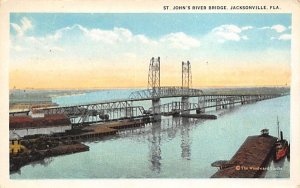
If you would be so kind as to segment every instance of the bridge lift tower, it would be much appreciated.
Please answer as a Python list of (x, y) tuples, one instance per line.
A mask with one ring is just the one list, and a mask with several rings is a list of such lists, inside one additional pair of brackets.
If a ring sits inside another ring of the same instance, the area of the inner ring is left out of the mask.
[(190, 89), (188, 88), (192, 87), (192, 79), (191, 64), (188, 60), (187, 62), (182, 62), (182, 88), (185, 89), (183, 88)]
[[(187, 62), (182, 62), (182, 90), (185, 90), (190, 88), (191, 86), (192, 88), (192, 79), (191, 64), (188, 60)], [(189, 99), (190, 98), (186, 96), (182, 96), (181, 102), (182, 100), (183, 104), (183, 108), (181, 109), (188, 109)], [(184, 113), (189, 113), (189, 111), (184, 111)]]
[[(159, 95), (160, 89), (160, 57), (156, 58), (152, 57), (150, 61), (148, 76), (148, 89), (152, 89), (152, 107), (161, 105), (160, 104), (160, 99)], [(155, 119), (160, 119), (160, 116), (155, 115), (158, 114), (160, 114), (160, 108), (153, 108), (154, 118)]]

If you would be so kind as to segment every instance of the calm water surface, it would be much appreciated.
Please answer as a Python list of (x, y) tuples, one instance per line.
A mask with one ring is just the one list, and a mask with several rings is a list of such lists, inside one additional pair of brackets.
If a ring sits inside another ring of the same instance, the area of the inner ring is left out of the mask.
[[(123, 132), (119, 135), (100, 140), (96, 140), (84, 143), (90, 147), (90, 151), (81, 153), (50, 158), (22, 167), (20, 171), (11, 175), (11, 179), (29, 179), (92, 178), (208, 178), (218, 170), (210, 165), (217, 160), (229, 160), (235, 153), (247, 137), (247, 136), (259, 134), (261, 129), (268, 128), (271, 135), (277, 136), (276, 116), (278, 116), (285, 137), (289, 142), (290, 128), (290, 96), (285, 96), (252, 104), (240, 106), (228, 110), (212, 111), (211, 113), (218, 115), (218, 120), (201, 120), (165, 117), (161, 122), (146, 125), (146, 127), (132, 131)], [(83, 103), (111, 99), (106, 96), (111, 96), (111, 98), (125, 98), (133, 90), (121, 90), (117, 91), (110, 90), (102, 92), (96, 92), (78, 96), (67, 96), (55, 98), (55, 102), (64, 105)], [(278, 163), (270, 162), (270, 170), (266, 172), (265, 178), (289, 178), (290, 162), (285, 159)], [(143, 102), (143, 106), (150, 106), (150, 103)], [(179, 99), (170, 99), (168, 100), (163, 100), (162, 103), (174, 100)]]

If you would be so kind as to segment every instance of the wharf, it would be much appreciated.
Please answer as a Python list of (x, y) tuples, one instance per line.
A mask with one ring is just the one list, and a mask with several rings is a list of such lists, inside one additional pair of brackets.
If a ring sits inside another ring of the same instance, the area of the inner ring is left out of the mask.
[(44, 159), (44, 158), (80, 152), (88, 151), (89, 147), (85, 145), (80, 143), (79, 140), (85, 140), (104, 137), (105, 136), (116, 135), (120, 129), (125, 129), (144, 126), (145, 122), (141, 120), (133, 120), (129, 121), (108, 122), (99, 124), (95, 124), (85, 127), (81, 129), (74, 130), (67, 133), (61, 134), (63, 135), (58, 134), (50, 136), (36, 136), (32, 138), (29, 137), (21, 139), (21, 143), (23, 148), (27, 148), (24, 151), (13, 155), (12, 153), (10, 156), (10, 171), (17, 171), (23, 166), (32, 162)]
[(272, 136), (266, 135), (260, 135), (258, 136), (249, 136), (242, 145), (232, 158), (222, 166), (220, 168), (215, 174), (210, 177), (215, 178), (256, 178), (260, 177), (262, 173), (268, 169), (266, 167), (271, 156), (274, 148), (275, 143), (277, 140), (277, 138)]
[(139, 127), (144, 126), (145, 122), (141, 120), (134, 120), (132, 121), (125, 121), (109, 122), (97, 124), (90, 125), (82, 129), (84, 132), (78, 134), (72, 135), (67, 135), (62, 137), (67, 138), (68, 138), (72, 140), (87, 139), (101, 137), (112, 135), (116, 135), (117, 134), (119, 130), (124, 129)]
[(139, 127), (145, 124), (144, 123), (142, 120), (134, 120), (132, 121), (125, 121), (111, 122), (103, 124), (102, 126), (108, 128), (120, 130), (118, 129), (125, 129), (130, 128)]

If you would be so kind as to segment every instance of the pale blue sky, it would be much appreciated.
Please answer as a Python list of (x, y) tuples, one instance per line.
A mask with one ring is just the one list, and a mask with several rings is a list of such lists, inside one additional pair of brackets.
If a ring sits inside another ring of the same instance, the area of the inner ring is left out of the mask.
[[(260, 50), (266, 49), (271, 47), (278, 49), (290, 49), (290, 42), (289, 38), (291, 31), (289, 28), (291, 24), (291, 14), (142, 14), (104, 13), (95, 14), (53, 13), (12, 13), (10, 17), (10, 22), (12, 23), (11, 32), (11, 37), (13, 38), (18, 35), (17, 31), (13, 25), (17, 25), (21, 26), (21, 21), (23, 17), (29, 20), (32, 27), (26, 30), (26, 36), (39, 37), (43, 38), (49, 35), (53, 35), (59, 30), (66, 27), (71, 27), (75, 25), (79, 25), (87, 29), (98, 29), (106, 31), (110, 31), (116, 28), (123, 28), (128, 30), (134, 35), (142, 35), (153, 40), (158, 40), (171, 33), (181, 33), (199, 40), (203, 45), (203, 41), (208, 41), (207, 36), (212, 33), (213, 29), (219, 28), (217, 36), (213, 36), (216, 40), (216, 37), (222, 41), (222, 46), (223, 50), (245, 51)], [(68, 40), (64, 41), (62, 39), (56, 43), (63, 46), (75, 44), (71, 36), (79, 39), (82, 34), (80, 31), (73, 31)], [(220, 27), (226, 25), (236, 26), (236, 28)], [(251, 28), (240, 31), (234, 29), (242, 29), (250, 26)], [(18, 44), (18, 38), (12, 44)], [(233, 38), (229, 38), (231, 34)], [(278, 26), (273, 28), (271, 26)]]
[(291, 14), (186, 14), (188, 13), (180, 14), (149, 14), (145, 13), (143, 14), (139, 13), (133, 14), (115, 13), (95, 13), (91, 14), (85, 13), (80, 14), (68, 13), (12, 13), (10, 17), (11, 23), (18, 23), (22, 17), (26, 17), (31, 20), (34, 25), (40, 29), (30, 31), (34, 36), (42, 36), (51, 33), (58, 29), (76, 24), (82, 25), (88, 28), (100, 28), (108, 30), (117, 27), (121, 27), (129, 29), (135, 34), (144, 34), (150, 37), (158, 37), (173, 32), (184, 32), (187, 34), (195, 36), (205, 34), (215, 27), (226, 24), (231, 24), (239, 26), (250, 25), (257, 27), (272, 26), (272, 25), (281, 24), (287, 27), (291, 25)]
[(186, 60), (193, 62), (193, 70), (203, 71), (202, 63), (209, 62), (216, 67), (224, 65), (224, 71), (230, 75), (230, 70), (248, 67), (255, 73), (255, 68), (260, 67), (264, 70), (268, 67), (278, 67), (276, 71), (283, 70), (282, 74), (288, 76), (290, 61), (291, 29), (291, 14), (192, 14), (188, 13), (182, 14), (144, 13), (79, 13), (10, 13), (11, 70), (25, 69), (33, 65), (41, 70), (53, 69), (58, 71), (62, 69), (74, 69), (81, 70), (87, 67), (93, 69), (100, 67), (109, 71), (115, 67), (134, 67), (139, 71), (143, 70), (147, 71), (147, 65), (150, 58), (154, 56), (160, 56), (169, 69), (174, 63)]

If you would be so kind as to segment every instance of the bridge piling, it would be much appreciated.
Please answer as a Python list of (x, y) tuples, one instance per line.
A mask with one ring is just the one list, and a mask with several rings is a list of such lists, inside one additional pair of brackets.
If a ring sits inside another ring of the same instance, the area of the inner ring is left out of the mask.
[(191, 112), (187, 109), (189, 109), (189, 97), (185, 97), (185, 96), (181, 98), (182, 106), (182, 114), (188, 114)]
[(216, 110), (220, 110), (221, 108), (221, 100), (222, 99), (218, 98), (216, 99), (216, 103), (215, 107), (216, 105)]
[(198, 105), (199, 107), (196, 111), (197, 114), (204, 113), (205, 111), (205, 106), (207, 106), (206, 101), (206, 97), (204, 96), (199, 96), (198, 99)]
[(161, 112), (160, 108), (161, 102), (160, 98), (156, 98), (152, 100), (153, 117), (155, 121), (157, 121), (161, 120)]

